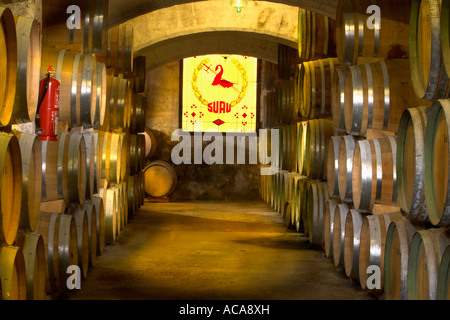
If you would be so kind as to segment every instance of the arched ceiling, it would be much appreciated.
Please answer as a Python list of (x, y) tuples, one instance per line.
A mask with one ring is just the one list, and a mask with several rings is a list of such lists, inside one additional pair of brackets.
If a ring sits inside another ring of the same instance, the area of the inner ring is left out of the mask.
[(275, 62), (277, 61), (278, 45), (280, 43), (296, 48), (298, 41), (298, 14), (299, 8), (284, 4), (267, 1), (249, 1), (249, 5), (239, 14), (232, 8), (228, 0), (215, 0), (211, 1), (201, 1), (185, 3), (156, 10), (139, 16), (126, 22), (134, 27), (134, 43), (135, 55), (143, 55), (147, 57), (147, 66), (151, 68), (170, 61), (181, 59), (188, 56), (213, 53), (239, 54), (253, 56)]
[[(108, 22), (108, 26), (112, 26), (123, 23), (140, 15), (181, 4), (197, 2), (211, 2), (211, 0), (124, 0), (109, 0)], [(335, 18), (338, 0), (271, 0), (272, 3), (278, 3), (310, 10), (320, 14)], [(231, 2), (228, 0), (220, 0), (228, 5)], [(254, 2), (250, 0), (249, 3)]]
[[(198, 55), (213, 54), (236, 54), (257, 57), (271, 62), (276, 64), (278, 61), (278, 39), (274, 37), (264, 36), (249, 32), (227, 31), (218, 31), (214, 32), (203, 32), (192, 35), (186, 35), (172, 38), (156, 43), (137, 52), (138, 55), (142, 55), (146, 57), (147, 68), (152, 69), (164, 64), (187, 57)], [(234, 42), (239, 44), (239, 48), (237, 49), (225, 44)]]

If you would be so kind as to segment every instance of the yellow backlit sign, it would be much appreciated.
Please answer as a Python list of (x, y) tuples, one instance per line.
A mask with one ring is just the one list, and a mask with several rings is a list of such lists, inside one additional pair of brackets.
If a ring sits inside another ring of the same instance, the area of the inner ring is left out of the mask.
[(183, 59), (183, 91), (182, 130), (195, 133), (200, 127), (203, 132), (207, 131), (243, 133), (256, 132), (257, 124), (257, 58), (234, 55), (208, 55)]

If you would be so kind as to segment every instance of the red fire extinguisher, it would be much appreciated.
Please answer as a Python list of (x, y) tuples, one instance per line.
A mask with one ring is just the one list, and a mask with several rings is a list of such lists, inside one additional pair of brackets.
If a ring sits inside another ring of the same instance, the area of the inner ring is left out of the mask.
[(52, 77), (53, 68), (50, 65), (46, 77), (40, 81), (39, 100), (36, 113), (36, 133), (39, 137), (41, 141), (57, 141), (57, 130), (59, 114), (60, 83), (60, 82)]

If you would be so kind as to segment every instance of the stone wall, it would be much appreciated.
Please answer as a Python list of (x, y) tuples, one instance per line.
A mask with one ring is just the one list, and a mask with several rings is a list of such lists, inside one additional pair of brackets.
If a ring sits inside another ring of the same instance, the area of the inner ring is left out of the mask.
[[(180, 165), (174, 166), (178, 176), (178, 186), (175, 194), (171, 197), (171, 201), (192, 200), (259, 200), (260, 165), (249, 165), (248, 157), (245, 165), (212, 165), (202, 164)], [(180, 98), (180, 61), (175, 61), (147, 71), (146, 91), (147, 103), (147, 127), (153, 131), (157, 140), (157, 150), (155, 156), (150, 160), (163, 160), (173, 164), (171, 158), (172, 149), (177, 145), (179, 141), (171, 141), (172, 133), (179, 128)], [(204, 142), (205, 147), (211, 142)]]

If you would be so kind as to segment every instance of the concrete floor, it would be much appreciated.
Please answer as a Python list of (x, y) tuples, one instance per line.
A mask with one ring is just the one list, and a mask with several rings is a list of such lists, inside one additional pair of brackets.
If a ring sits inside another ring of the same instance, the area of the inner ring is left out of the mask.
[(121, 233), (115, 244), (106, 246), (103, 256), (97, 258), (96, 265), (90, 269), (87, 279), (83, 281), (81, 290), (68, 292), (62, 299), (74, 300), (263, 300), (371, 300), (376, 298), (360, 288), (358, 283), (346, 277), (343, 272), (335, 268), (331, 259), (325, 257), (323, 251), (310, 245), (301, 234), (291, 231), (286, 231), (282, 224), (281, 217), (263, 202), (238, 202), (150, 203), (146, 203)]

